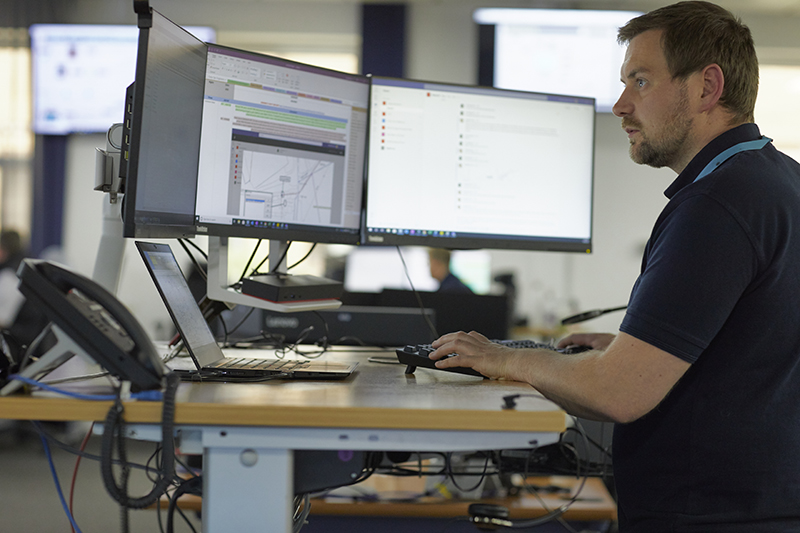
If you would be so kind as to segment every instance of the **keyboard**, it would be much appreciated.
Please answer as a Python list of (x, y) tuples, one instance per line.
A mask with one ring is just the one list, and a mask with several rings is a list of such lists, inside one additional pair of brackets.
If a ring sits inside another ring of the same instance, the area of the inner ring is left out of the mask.
[(244, 358), (225, 358), (205, 366), (204, 368), (215, 369), (242, 369), (265, 370), (278, 370), (282, 372), (289, 372), (298, 368), (308, 365), (309, 362), (304, 360), (280, 359)]
[[(457, 367), (443, 369), (435, 366), (435, 362), (428, 357), (434, 350), (431, 344), (419, 344), (415, 345), (408, 345), (403, 348), (396, 351), (397, 357), (399, 362), (407, 365), (406, 374), (413, 374), (417, 367), (421, 367), (431, 369), (462, 374), (481, 377), (485, 377), (477, 371), (471, 368)], [(526, 348), (556, 350), (556, 348), (551, 344), (528, 340), (492, 340), (492, 342), (513, 348)], [(569, 348), (557, 350), (566, 353), (575, 353), (589, 348), (587, 347), (569, 347)], [(451, 354), (444, 358), (455, 356)]]

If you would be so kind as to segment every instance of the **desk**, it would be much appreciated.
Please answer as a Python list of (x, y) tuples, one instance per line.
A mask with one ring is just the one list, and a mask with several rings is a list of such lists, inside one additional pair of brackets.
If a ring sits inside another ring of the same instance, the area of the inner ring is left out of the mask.
[[(501, 409), (503, 395), (533, 393), (527, 384), (486, 380), (443, 372), (419, 370), (413, 375), (404, 375), (404, 366), (369, 363), (365, 352), (352, 351), (329, 354), (328, 359), (360, 362), (354, 375), (343, 381), (277, 381), (254, 384), (182, 383), (178, 389), (175, 421), (183, 453), (202, 453), (204, 457), (204, 499), (203, 532), (251, 531), (257, 523), (265, 532), (290, 533), (291, 527), (293, 450), (457, 451), (530, 447), (555, 442), (566, 427), (566, 414), (556, 406), (543, 398), (522, 398), (514, 411)], [(111, 404), (58, 398), (17, 396), (0, 398), (0, 419), (67, 421), (82, 420), (103, 421)], [(130, 438), (160, 441), (161, 403), (127, 402), (125, 414)]]

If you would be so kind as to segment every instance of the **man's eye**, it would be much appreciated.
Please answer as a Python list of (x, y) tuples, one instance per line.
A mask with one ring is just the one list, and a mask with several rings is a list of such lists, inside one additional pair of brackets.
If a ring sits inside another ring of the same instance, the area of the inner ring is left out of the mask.
[(636, 82), (637, 86), (640, 88), (642, 88), (645, 84), (646, 83), (645, 80), (641, 79), (638, 79)]

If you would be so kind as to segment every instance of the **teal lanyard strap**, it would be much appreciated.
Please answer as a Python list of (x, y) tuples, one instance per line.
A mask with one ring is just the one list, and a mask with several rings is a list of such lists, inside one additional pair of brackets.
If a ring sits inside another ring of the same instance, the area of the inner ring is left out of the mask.
[(745, 141), (729, 148), (713, 159), (697, 176), (693, 181), (698, 181), (704, 178), (713, 172), (723, 163), (740, 152), (745, 152), (748, 150), (760, 150), (773, 141), (770, 138), (762, 135), (760, 139), (753, 141)]
[(752, 141), (748, 141), (737, 144), (724, 151), (714, 158), (700, 173), (695, 179), (694, 183), (705, 177), (712, 172), (723, 163), (731, 157), (741, 152), (751, 150), (757, 150), (761, 149), (773, 140), (763, 135), (760, 139)]

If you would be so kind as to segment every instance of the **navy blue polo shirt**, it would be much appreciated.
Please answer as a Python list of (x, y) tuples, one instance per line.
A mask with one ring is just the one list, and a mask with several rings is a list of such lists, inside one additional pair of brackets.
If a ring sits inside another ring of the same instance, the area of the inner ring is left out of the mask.
[(636, 422), (616, 425), (613, 445), (615, 478), (619, 498), (620, 528), (623, 532), (695, 531), (712, 532), (800, 531), (800, 165), (768, 144), (762, 149), (737, 153), (707, 176), (695, 182), (695, 178), (716, 155), (739, 143), (760, 138), (756, 124), (746, 124), (728, 131), (709, 143), (690, 163), (665, 192), (670, 201), (657, 220), (645, 250), (641, 273), (632, 291), (627, 312), (620, 330), (693, 364), (660, 405)]

